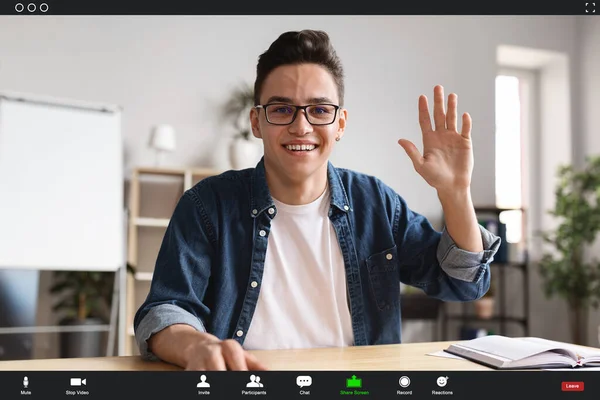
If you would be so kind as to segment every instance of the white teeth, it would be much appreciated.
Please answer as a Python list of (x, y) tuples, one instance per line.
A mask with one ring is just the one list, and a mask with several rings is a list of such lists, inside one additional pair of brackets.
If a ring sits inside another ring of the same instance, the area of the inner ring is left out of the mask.
[(310, 144), (306, 145), (304, 144), (302, 145), (288, 145), (284, 146), (289, 150), (296, 151), (311, 151), (315, 149), (317, 147), (314, 145)]

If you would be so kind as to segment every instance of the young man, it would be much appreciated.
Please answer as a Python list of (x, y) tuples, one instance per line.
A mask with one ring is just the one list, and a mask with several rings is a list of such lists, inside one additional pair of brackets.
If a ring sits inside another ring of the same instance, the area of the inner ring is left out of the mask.
[(426, 96), (419, 97), (419, 117), (424, 140), (423, 156), (410, 141), (399, 140), (418, 173), (437, 190), (447, 225), (442, 233), (435, 231), (424, 217), (410, 210), (402, 197), (377, 178), (335, 167), (327, 160), (334, 146), (343, 137), (348, 113), (343, 107), (344, 88), (342, 66), (324, 31), (304, 31), (283, 33), (259, 59), (255, 87), (255, 106), (250, 115), (253, 134), (264, 141), (264, 157), (255, 168), (225, 173), (205, 179), (182, 196), (173, 215), (160, 250), (149, 295), (135, 316), (136, 336), (142, 356), (148, 359), (161, 359), (191, 370), (258, 370), (266, 367), (246, 350), (385, 344), (400, 342), (400, 282), (420, 288), (428, 295), (448, 301), (470, 301), (483, 296), (490, 284), (490, 263), (500, 240), (477, 223), (470, 195), (470, 183), (473, 164), (470, 115), (463, 115), (461, 132), (457, 130), (457, 96), (451, 93), (445, 113), (442, 87), (434, 88), (434, 125), (430, 120)]

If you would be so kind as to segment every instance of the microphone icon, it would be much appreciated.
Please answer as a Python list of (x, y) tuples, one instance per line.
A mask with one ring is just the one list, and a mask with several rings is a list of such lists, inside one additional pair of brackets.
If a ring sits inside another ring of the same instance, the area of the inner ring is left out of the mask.
[(25, 376), (23, 380), (23, 384), (24, 388), (28, 388), (29, 381), (27, 376)]

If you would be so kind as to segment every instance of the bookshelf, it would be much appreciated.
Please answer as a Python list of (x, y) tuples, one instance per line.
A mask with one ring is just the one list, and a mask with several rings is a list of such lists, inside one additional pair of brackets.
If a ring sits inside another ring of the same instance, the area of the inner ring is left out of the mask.
[[(508, 243), (506, 239), (506, 230), (499, 232), (499, 236), (503, 239), (503, 243), (494, 260), (490, 265), (492, 278), (492, 285), (494, 285), (494, 297), (497, 305), (491, 317), (481, 317), (472, 312), (470, 302), (461, 303), (458, 311), (449, 311), (450, 304), (445, 302), (441, 320), (443, 340), (463, 339), (449, 334), (449, 326), (451, 322), (456, 322), (462, 327), (477, 329), (494, 330), (495, 333), (508, 336), (508, 324), (519, 326), (523, 336), (528, 336), (530, 328), (529, 313), (529, 279), (527, 249), (523, 246), (526, 242), (526, 210), (522, 208), (500, 208), (491, 206), (489, 207), (476, 207), (475, 211), (481, 224), (482, 215), (493, 216), (500, 226), (500, 214), (507, 211), (520, 211), (521, 227), (521, 243), (523, 254), (515, 260), (508, 249)], [(516, 272), (519, 282), (522, 304), (520, 315), (514, 315), (508, 312), (507, 275), (509, 270)]]
[[(149, 245), (141, 245), (141, 241), (146, 237), (152, 236), (160, 240), (165, 232), (170, 220), (167, 216), (172, 215), (177, 202), (184, 192), (206, 177), (217, 175), (222, 171), (204, 168), (156, 168), (142, 167), (133, 169), (129, 188), (128, 251), (128, 263), (136, 269), (135, 274), (128, 274), (127, 281), (126, 315), (127, 327), (127, 339), (125, 345), (125, 355), (135, 355), (139, 354), (134, 336), (133, 319), (137, 310), (147, 295), (150, 283), (152, 279), (154, 266), (160, 243), (157, 239)], [(152, 193), (144, 188), (153, 184), (162, 195), (155, 197)], [(145, 209), (158, 209), (160, 216), (147, 215)], [(167, 197), (163, 194), (165, 190), (170, 192)]]

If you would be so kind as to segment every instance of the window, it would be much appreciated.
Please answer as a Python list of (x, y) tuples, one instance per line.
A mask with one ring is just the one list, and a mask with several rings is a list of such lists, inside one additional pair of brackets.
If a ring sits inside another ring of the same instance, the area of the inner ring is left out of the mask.
[(496, 207), (504, 209), (515, 209), (510, 211), (505, 211), (500, 214), (500, 221), (506, 225), (506, 240), (510, 243), (517, 243), (522, 240), (523, 230), (523, 214), (521, 210), (524, 206), (526, 176), (525, 165), (523, 155), (527, 153), (527, 134), (528, 130), (531, 93), (534, 81), (530, 71), (503, 71), (496, 77), (495, 88), (495, 169), (496, 173), (495, 180)]
[(522, 207), (521, 198), (521, 136), (520, 121), (521, 111), (519, 93), (519, 80), (516, 76), (499, 75), (496, 79), (496, 135), (495, 139), (496, 157), (496, 206), (500, 208), (518, 208)]

